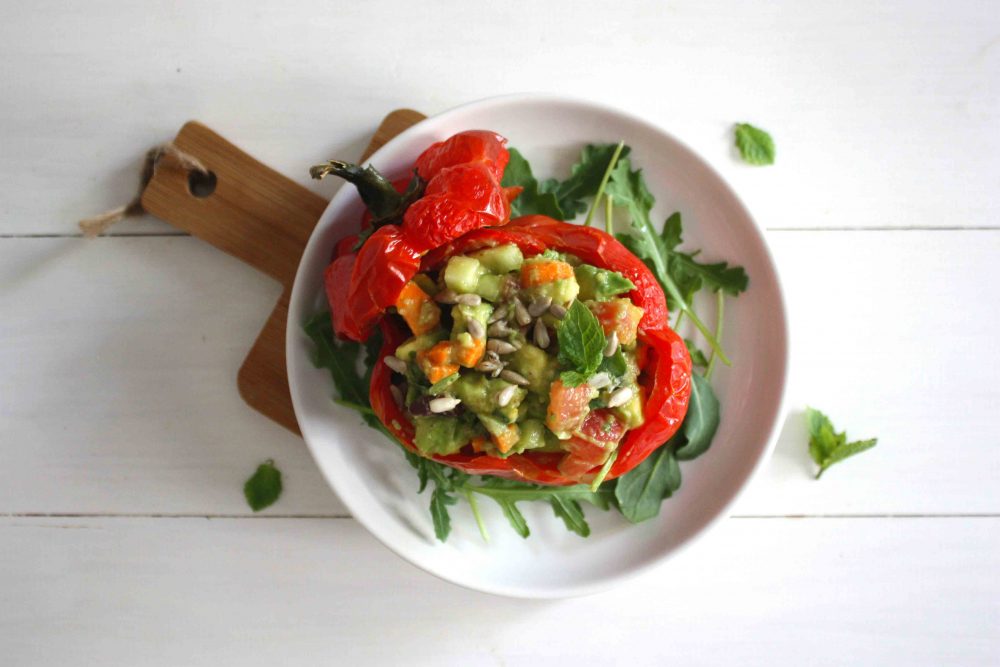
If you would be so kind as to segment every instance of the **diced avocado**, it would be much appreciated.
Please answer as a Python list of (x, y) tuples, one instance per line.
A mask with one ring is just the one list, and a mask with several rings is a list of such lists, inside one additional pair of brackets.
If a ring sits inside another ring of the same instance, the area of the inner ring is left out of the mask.
[(549, 392), (549, 388), (556, 375), (557, 367), (557, 362), (555, 358), (551, 357), (543, 350), (531, 344), (524, 344), (513, 354), (510, 364), (511, 368), (526, 378), (529, 382), (528, 389), (537, 394), (547, 396)]
[(451, 393), (462, 401), (466, 408), (480, 415), (493, 415), (497, 418), (502, 418), (507, 423), (516, 421), (518, 414), (518, 407), (526, 394), (525, 390), (520, 388), (515, 389), (514, 395), (508, 404), (501, 409), (497, 404), (497, 395), (511, 384), (501, 379), (488, 378), (480, 373), (470, 373), (461, 376), (450, 388)]
[(617, 272), (598, 268), (591, 265), (582, 264), (574, 268), (575, 276), (580, 288), (578, 297), (582, 300), (602, 300), (635, 289), (635, 285), (621, 274)]
[(439, 291), (437, 284), (426, 274), (421, 273), (414, 276), (411, 280), (415, 283), (427, 294), (433, 296)]
[(478, 283), (479, 277), (485, 273), (485, 269), (476, 258), (457, 255), (450, 258), (445, 268), (444, 273), (445, 284), (454, 291), (460, 293), (474, 293)]
[(414, 441), (418, 449), (425, 455), (447, 455), (456, 453), (469, 442), (474, 434), (474, 427), (454, 417), (427, 416), (413, 418), (415, 429), (415, 436)]
[(497, 301), (500, 295), (504, 277), (488, 273), (480, 276), (474, 293), (489, 301)]
[(405, 361), (411, 361), (416, 352), (422, 351), (430, 348), (447, 337), (444, 331), (438, 331), (418, 336), (412, 337), (397, 347), (395, 352), (395, 356)]
[(641, 399), (636, 391), (630, 401), (618, 407), (613, 409), (615, 413), (623, 422), (627, 429), (633, 429), (641, 426), (644, 422), (643, 408)]
[(467, 320), (471, 318), (479, 321), (485, 328), (488, 320), (493, 311), (492, 305), (486, 303), (482, 303), (474, 306), (459, 304), (452, 308), (453, 325), (452, 332), (453, 336), (468, 331)]
[(545, 435), (547, 431), (542, 421), (534, 419), (528, 419), (523, 421), (519, 422), (520, 430), (519, 440), (515, 446), (512, 453), (519, 453), (531, 449), (537, 449), (545, 446), (546, 442)]
[(518, 246), (513, 244), (506, 244), (482, 250), (471, 254), (489, 270), (497, 274), (502, 274), (519, 270), (524, 260), (523, 254)]

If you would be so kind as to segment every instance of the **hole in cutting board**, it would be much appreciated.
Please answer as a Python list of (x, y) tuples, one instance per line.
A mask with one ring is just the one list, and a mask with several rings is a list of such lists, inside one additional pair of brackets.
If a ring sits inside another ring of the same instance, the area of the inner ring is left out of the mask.
[(210, 171), (206, 174), (196, 171), (191, 171), (188, 176), (188, 188), (190, 193), (197, 198), (204, 198), (210, 196), (215, 190), (217, 183), (217, 178), (214, 172)]

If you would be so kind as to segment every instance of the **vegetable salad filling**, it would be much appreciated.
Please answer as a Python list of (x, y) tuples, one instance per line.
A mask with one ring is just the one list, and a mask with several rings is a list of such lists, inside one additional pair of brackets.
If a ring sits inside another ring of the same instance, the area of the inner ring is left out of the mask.
[(464, 450), (502, 458), (530, 450), (565, 454), (558, 468), (566, 476), (576, 480), (592, 468), (607, 463), (627, 431), (643, 425), (643, 394), (637, 382), (639, 345), (637, 335), (643, 311), (626, 296), (636, 286), (620, 273), (586, 264), (575, 256), (550, 250), (526, 259), (517, 245), (507, 244), (451, 257), (440, 271), (416, 274), (400, 294), (395, 306), (413, 335), (382, 361), (394, 372), (393, 396), (410, 416), (415, 429), (414, 444), (423, 455), (450, 455)]

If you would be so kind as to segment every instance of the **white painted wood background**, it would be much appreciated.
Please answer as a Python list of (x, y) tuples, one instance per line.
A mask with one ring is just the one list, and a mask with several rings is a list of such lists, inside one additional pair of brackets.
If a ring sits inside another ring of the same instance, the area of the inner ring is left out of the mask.
[[(995, 415), (1000, 402), (1000, 11), (995, 2), (720, 2), (439, 2), (42, 2), (0, 5), (0, 665), (432, 664), (736, 664), (995, 665), (1000, 663), (1000, 433)], [(123, 203), (132, 195), (141, 153), (194, 117), (204, 121), (266, 163), (329, 196), (332, 184), (306, 182), (307, 166), (328, 156), (358, 154), (382, 114), (401, 105), (432, 113), (475, 98), (527, 89), (598, 97), (668, 127), (722, 172), (768, 231), (787, 289), (794, 343), (790, 417), (771, 462), (729, 519), (707, 540), (659, 570), (604, 595), (553, 604), (488, 597), (438, 581), (392, 556), (351, 519), (321, 478), (302, 443), (244, 405), (235, 391), (235, 371), (278, 295), (278, 287), (250, 269), (153, 219), (125, 222), (107, 238), (85, 243), (76, 236), (75, 219)], [(807, 402), (823, 408), (852, 435), (880, 437), (878, 448), (812, 481), (800, 413)], [(777, 140), (778, 163), (764, 170), (742, 166), (730, 154), (730, 124), (743, 119), (767, 128)], [(285, 472), (286, 493), (273, 509), (251, 517), (240, 487), (257, 462), (270, 456)]]

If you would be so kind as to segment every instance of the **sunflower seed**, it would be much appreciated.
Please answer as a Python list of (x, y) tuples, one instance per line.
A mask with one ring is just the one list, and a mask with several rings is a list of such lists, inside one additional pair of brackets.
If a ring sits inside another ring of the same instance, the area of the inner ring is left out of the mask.
[(395, 403), (400, 408), (404, 407), (404, 397), (402, 391), (398, 386), (394, 385), (390, 385), (390, 392)]
[(611, 357), (618, 350), (619, 342), (617, 332), (613, 331), (607, 340), (603, 353), (604, 357)]
[(496, 371), (501, 368), (501, 364), (497, 361), (487, 359), (482, 361), (475, 366), (475, 370), (484, 373), (488, 373)]
[(552, 304), (552, 298), (548, 296), (541, 296), (532, 301), (527, 309), (530, 316), (537, 317), (546, 312)]
[(513, 279), (509, 276), (505, 276), (502, 282), (500, 291), (501, 295), (504, 299), (509, 299), (517, 293), (518, 289), (518, 284), (517, 280)]
[(500, 363), (500, 358), (499, 354), (492, 350), (488, 350), (485, 355), (486, 359)]
[(629, 387), (624, 387), (612, 393), (607, 402), (607, 407), (612, 408), (621, 406), (630, 401), (633, 396), (633, 390)]
[(497, 339), (490, 339), (487, 343), (487, 349), (491, 351), (495, 352), (499, 355), (506, 355), (514, 352), (518, 349), (513, 344)]
[(514, 371), (508, 369), (501, 372), (500, 377), (505, 380), (519, 386), (526, 386), (530, 383), (525, 377)]
[(531, 323), (532, 318), (527, 309), (519, 298), (515, 297), (513, 301), (515, 312), (515, 318), (518, 323), (523, 326)]
[(482, 339), (486, 337), (486, 330), (482, 323), (477, 319), (473, 318), (468, 318), (466, 322), (467, 329), (470, 335), (475, 339)]
[(611, 378), (609, 374), (605, 372), (600, 372), (590, 378), (587, 383), (594, 389), (601, 389), (611, 384)]
[(513, 333), (513, 330), (509, 328), (506, 322), (502, 321), (497, 321), (490, 325), (487, 330), (488, 335), (492, 337), (502, 337)]
[(435, 294), (434, 300), (440, 303), (447, 304), (452, 304), (456, 303), (457, 294), (451, 288), (447, 288)]
[(566, 316), (567, 312), (566, 308), (558, 304), (553, 303), (548, 310), (550, 314), (558, 320), (562, 320)]
[(496, 378), (504, 371), (504, 366), (505, 365), (501, 364), (497, 366), (497, 368), (491, 373), (491, 377)]
[(468, 306), (477, 306), (481, 304), (482, 300), (480, 296), (476, 294), (460, 294), (455, 297), (455, 303)]
[(516, 386), (512, 385), (505, 388), (498, 393), (496, 399), (497, 405), (502, 408), (507, 406), (513, 398), (516, 391)]
[(457, 407), (461, 402), (458, 398), (443, 396), (430, 401), (428, 405), (431, 413), (442, 413), (450, 411)]
[(406, 375), (407, 370), (407, 363), (401, 359), (391, 355), (387, 355), (383, 360), (386, 366), (397, 373)]
[(550, 338), (546, 327), (542, 319), (540, 318), (535, 321), (533, 336), (535, 344), (540, 348), (544, 349), (548, 347), (550, 343)]
[(508, 305), (504, 304), (495, 309), (487, 322), (491, 324), (497, 322), (506, 318), (509, 311)]

